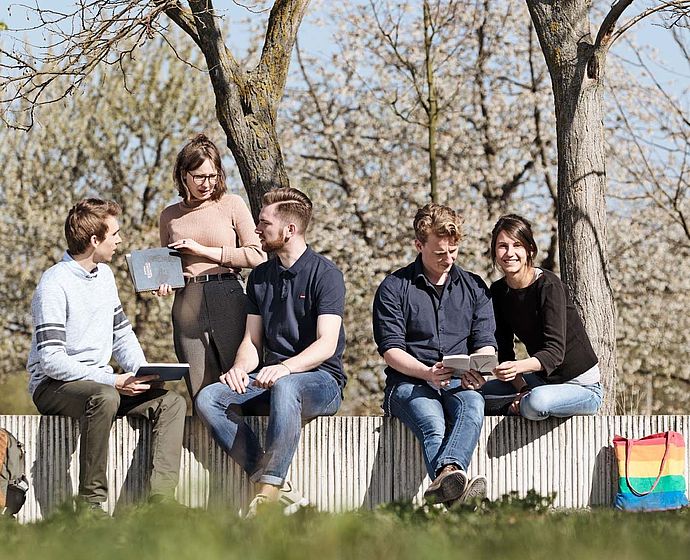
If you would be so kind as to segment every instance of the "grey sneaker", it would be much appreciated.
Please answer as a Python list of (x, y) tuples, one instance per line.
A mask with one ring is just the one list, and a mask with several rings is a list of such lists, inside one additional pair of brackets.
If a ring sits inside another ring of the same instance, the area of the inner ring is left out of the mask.
[(462, 503), (476, 501), (480, 501), (486, 498), (487, 492), (487, 480), (485, 476), (479, 475), (471, 478), (466, 487), (458, 499), (456, 503)]
[(301, 508), (309, 505), (308, 500), (302, 496), (300, 492), (293, 486), (291, 482), (286, 480), (280, 491), (278, 501), (283, 507), (284, 514), (289, 515), (293, 514)]
[(468, 477), (466, 472), (454, 465), (446, 465), (434, 480), (424, 493), (424, 497), (427, 502), (431, 504), (444, 503), (452, 502), (460, 498), (467, 486)]
[(98, 502), (80, 502), (78, 501), (76, 505), (76, 511), (83, 515), (95, 518), (110, 518), (109, 514), (103, 508), (103, 504)]

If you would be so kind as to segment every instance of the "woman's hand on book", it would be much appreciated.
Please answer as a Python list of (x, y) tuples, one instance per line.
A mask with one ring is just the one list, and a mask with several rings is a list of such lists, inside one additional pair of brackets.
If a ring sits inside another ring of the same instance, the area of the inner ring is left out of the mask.
[(158, 296), (168, 296), (175, 292), (174, 291), (174, 290), (170, 284), (161, 284), (158, 289), (152, 292)]
[(184, 238), (173, 242), (167, 246), (183, 253), (193, 255), (200, 256), (204, 256), (207, 248), (194, 240), (190, 238)]
[(502, 362), (492, 372), (494, 376), (502, 381), (511, 382), (515, 380), (519, 376), (526, 373), (541, 371), (543, 368), (538, 359), (533, 357), (519, 360)]

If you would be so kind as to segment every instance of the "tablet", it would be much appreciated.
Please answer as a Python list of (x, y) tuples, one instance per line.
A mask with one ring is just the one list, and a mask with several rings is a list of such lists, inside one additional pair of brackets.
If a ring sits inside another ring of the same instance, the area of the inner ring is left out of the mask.
[(160, 381), (171, 381), (180, 380), (189, 373), (189, 363), (149, 363), (139, 367), (135, 375), (136, 377), (140, 377), (148, 375), (158, 375)]

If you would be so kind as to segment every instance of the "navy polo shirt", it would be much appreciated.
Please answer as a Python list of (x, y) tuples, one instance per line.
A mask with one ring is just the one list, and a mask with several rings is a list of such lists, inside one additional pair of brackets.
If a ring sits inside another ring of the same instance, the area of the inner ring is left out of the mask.
[[(484, 346), (496, 347), (494, 314), (488, 287), (479, 276), (465, 271), (455, 265), (451, 268), (448, 279), (440, 296), (437, 290), (423, 274), (421, 255), (414, 262), (386, 277), (377, 290), (373, 306), (373, 321), (374, 337), (381, 355), (391, 348), (402, 349), (429, 367), (442, 360), (443, 355), (468, 354)], [(405, 375), (388, 366), (385, 371), (389, 382), (403, 381), (424, 383), (425, 381)]]
[[(290, 268), (285, 268), (278, 257), (274, 257), (256, 267), (248, 277), (247, 294), (249, 301), (248, 314), (261, 315), (263, 326), (264, 364), (272, 365), (301, 353), (316, 340), (317, 319), (319, 315), (344, 315), (345, 287), (342, 273), (331, 261), (308, 248)], [(343, 389), (346, 382), (342, 361), (345, 344), (344, 327), (341, 323), (336, 352), (319, 367), (332, 375)]]

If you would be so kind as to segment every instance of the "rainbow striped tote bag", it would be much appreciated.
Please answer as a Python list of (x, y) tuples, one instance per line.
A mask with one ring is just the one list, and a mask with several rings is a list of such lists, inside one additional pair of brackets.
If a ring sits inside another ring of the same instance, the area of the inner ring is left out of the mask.
[(618, 490), (615, 500), (615, 507), (623, 510), (646, 511), (655, 511), (681, 508), (688, 505), (685, 476), (685, 444), (682, 434), (674, 431), (668, 431), (637, 439), (627, 438), (616, 435), (613, 440), (618, 467)]

